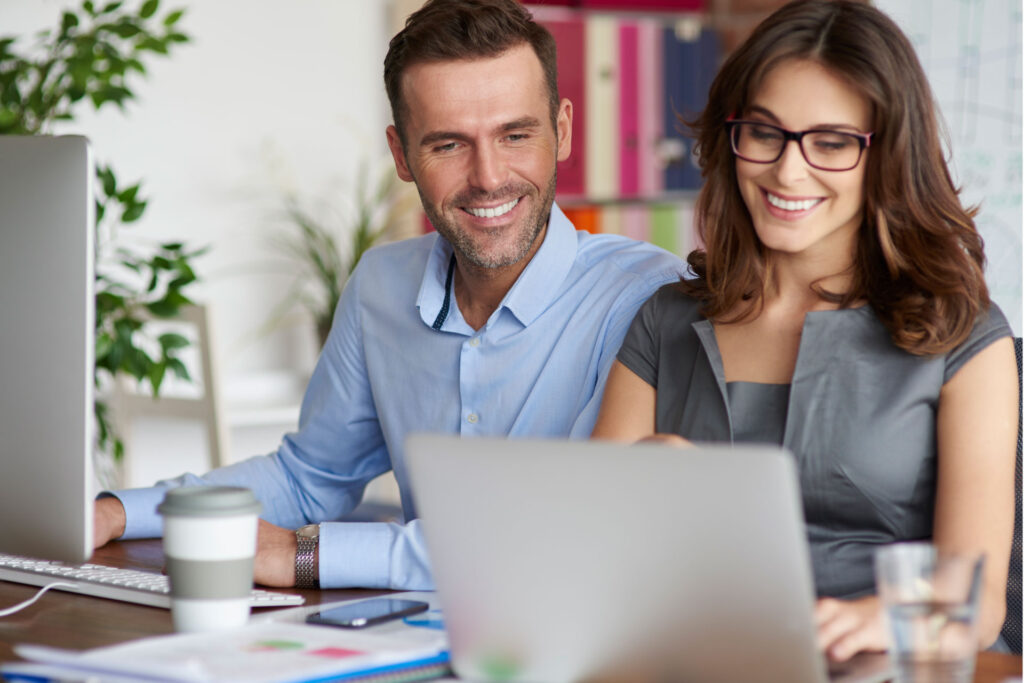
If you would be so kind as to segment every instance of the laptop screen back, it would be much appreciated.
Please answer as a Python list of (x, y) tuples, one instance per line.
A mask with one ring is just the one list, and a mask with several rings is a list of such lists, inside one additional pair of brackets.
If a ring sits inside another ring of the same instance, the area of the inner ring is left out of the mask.
[(91, 454), (94, 321), (92, 160), (86, 138), (0, 136), (0, 464), (0, 552), (73, 562), (84, 562), (91, 553), (92, 521), (92, 469)]
[(791, 683), (817, 683), (826, 679), (824, 661), (814, 646), (813, 587), (794, 462), (788, 453), (773, 447), (703, 447), (685, 450), (656, 446), (625, 446), (600, 442), (536, 441), (416, 436), (407, 441), (407, 459), (457, 673), (469, 679), (523, 681), (612, 680), (717, 681), (785, 680)]

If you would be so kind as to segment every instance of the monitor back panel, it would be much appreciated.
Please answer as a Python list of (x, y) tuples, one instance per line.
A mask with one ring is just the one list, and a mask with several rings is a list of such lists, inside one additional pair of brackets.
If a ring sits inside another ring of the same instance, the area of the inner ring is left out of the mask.
[(0, 136), (0, 468), (0, 552), (79, 562), (91, 555), (92, 503), (91, 450), (94, 322), (92, 161), (86, 138)]

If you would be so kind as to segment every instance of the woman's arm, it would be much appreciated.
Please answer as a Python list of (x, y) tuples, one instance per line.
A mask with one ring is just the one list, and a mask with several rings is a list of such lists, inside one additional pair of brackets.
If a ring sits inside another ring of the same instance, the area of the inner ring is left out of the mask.
[(991, 344), (965, 364), (944, 386), (940, 395), (937, 430), (938, 450), (938, 479), (933, 533), (935, 544), (955, 550), (984, 552), (985, 556), (984, 588), (981, 595), (978, 632), (981, 645), (986, 647), (996, 640), (1005, 617), (1005, 593), (1014, 519), (1015, 446), (1017, 433), (1018, 390), (1012, 339), (1004, 338)]
[[(940, 395), (937, 421), (938, 467), (933, 543), (952, 550), (985, 553), (986, 561), (978, 624), (979, 647), (986, 647), (996, 640), (1005, 617), (1005, 595), (1014, 512), (1015, 441), (1017, 434), (1018, 391), (1012, 340), (1007, 337), (992, 343), (966, 363), (944, 386)], [(844, 660), (862, 650), (882, 650), (888, 643), (882, 622), (880, 601), (874, 596), (848, 601), (826, 598), (818, 601), (816, 611), (819, 645), (835, 660)]]
[(627, 442), (633, 442), (653, 434), (655, 430), (655, 411), (656, 389), (616, 359), (610, 370), (600, 410), (592, 436), (593, 438)]

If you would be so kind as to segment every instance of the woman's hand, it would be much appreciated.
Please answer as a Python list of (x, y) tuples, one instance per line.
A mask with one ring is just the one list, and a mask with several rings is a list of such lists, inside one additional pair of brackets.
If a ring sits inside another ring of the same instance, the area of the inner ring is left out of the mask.
[(676, 434), (670, 433), (655, 433), (640, 439), (635, 443), (642, 444), (666, 445), (681, 448), (688, 448), (694, 445), (692, 442)]
[(853, 600), (841, 600), (833, 598), (823, 598), (818, 600), (815, 609), (818, 646), (832, 661), (845, 661), (861, 651), (885, 651), (888, 647), (888, 639), (883, 618), (881, 602), (877, 596), (870, 596)]

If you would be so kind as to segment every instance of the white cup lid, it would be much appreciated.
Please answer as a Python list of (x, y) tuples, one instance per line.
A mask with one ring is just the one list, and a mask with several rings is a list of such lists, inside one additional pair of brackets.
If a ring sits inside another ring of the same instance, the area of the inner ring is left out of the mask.
[(165, 516), (191, 516), (202, 517), (253, 514), (258, 515), (263, 508), (250, 489), (240, 487), (216, 486), (191, 486), (175, 488), (168, 490), (163, 501), (157, 508), (158, 512)]

